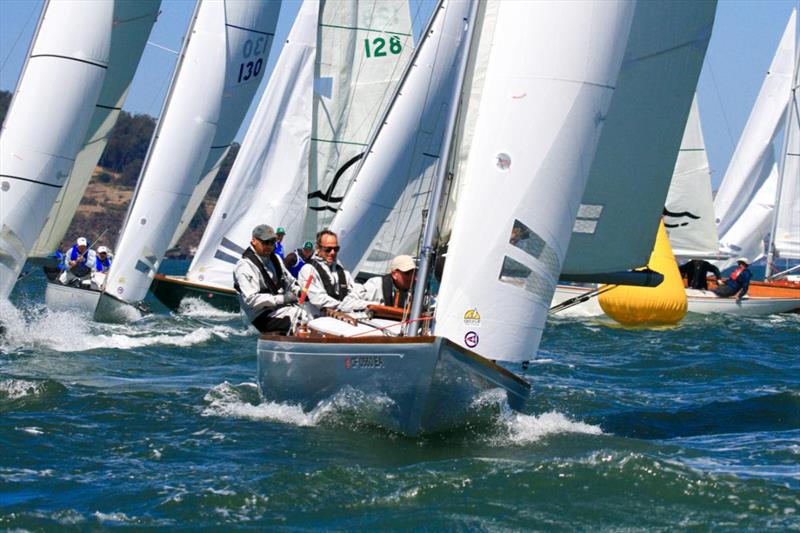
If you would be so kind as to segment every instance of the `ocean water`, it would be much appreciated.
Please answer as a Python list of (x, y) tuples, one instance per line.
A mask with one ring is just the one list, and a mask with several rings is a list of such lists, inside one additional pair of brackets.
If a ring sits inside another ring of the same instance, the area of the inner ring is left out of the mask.
[(500, 394), (482, 396), (468, 424), (452, 432), (410, 439), (365, 424), (361, 405), (339, 397), (307, 414), (297, 407), (260, 402), (255, 382), (256, 331), (244, 328), (240, 318), (194, 302), (176, 316), (154, 306), (158, 313), (130, 325), (99, 324), (71, 314), (50, 312), (42, 305), (44, 280), (36, 273), (24, 279), (11, 298), (16, 307), (1, 309), (8, 331), (0, 343), (0, 530), (178, 529), (289, 531), (333, 530), (562, 531), (583, 530), (798, 531), (800, 523), (800, 315), (747, 318), (690, 316), (676, 327), (653, 330), (629, 330), (596, 320), (556, 319), (549, 321), (541, 349), (523, 375), (533, 384), (531, 397), (522, 413), (510, 412)]

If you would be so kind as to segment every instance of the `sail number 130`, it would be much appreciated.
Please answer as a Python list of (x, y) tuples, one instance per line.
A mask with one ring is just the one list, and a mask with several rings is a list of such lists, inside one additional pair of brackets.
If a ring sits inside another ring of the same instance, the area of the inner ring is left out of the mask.
[[(385, 38), (381, 37), (377, 37), (372, 39), (364, 39), (365, 53), (367, 58), (387, 56), (386, 45), (387, 43)], [(397, 36), (393, 36), (389, 39), (388, 52), (394, 55), (399, 54), (402, 50), (402, 45), (400, 40)]]

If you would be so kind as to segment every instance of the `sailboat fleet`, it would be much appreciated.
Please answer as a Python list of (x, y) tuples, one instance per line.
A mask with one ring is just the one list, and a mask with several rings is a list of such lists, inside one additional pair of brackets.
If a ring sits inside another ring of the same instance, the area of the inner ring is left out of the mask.
[[(338, 393), (356, 394), (374, 403), (381, 425), (410, 436), (457, 426), (481, 393), (500, 388), (514, 410), (523, 407), (531, 385), (516, 373), (536, 353), (551, 305), (578, 296), (585, 314), (600, 309), (581, 286), (558, 285), (559, 281), (655, 287), (664, 276), (646, 268), (663, 214), (676, 256), (724, 260), (742, 255), (800, 259), (800, 135), (796, 12), (792, 16), (752, 114), (714, 204), (695, 90), (713, 26), (716, 2), (511, 2), (500, 0), (440, 0), (416, 44), (406, 0), (304, 0), (253, 116), (234, 165), (185, 277), (157, 274), (165, 252), (179, 240), (206, 193), (266, 73), (281, 3), (267, 0), (198, 0), (107, 276), (93, 287), (47, 284), (46, 303), (52, 307), (82, 310), (102, 321), (132, 321), (146, 313), (141, 304), (150, 290), (173, 310), (186, 298), (199, 298), (224, 309), (238, 310), (232, 274), (257, 224), (285, 227), (290, 251), (325, 228), (336, 230), (343, 245), (340, 260), (363, 276), (384, 273), (393, 257), (405, 253), (420, 258), (411, 303), (391, 320), (369, 320), (355, 326), (326, 317), (312, 319), (288, 335), (265, 334), (257, 341), (258, 381), (263, 398), (312, 408)], [(99, 2), (46, 1), (0, 140), (0, 298), (7, 298), (28, 257), (43, 257), (59, 244), (112, 130), (159, 9), (160, 0)], [(778, 312), (800, 307), (799, 297), (751, 296), (745, 304), (750, 312)], [(689, 311), (722, 312), (734, 301), (689, 293)], [(773, 158), (772, 143), (783, 135), (780, 161)], [(51, 114), (39, 104), (45, 98), (60, 112)], [(74, 31), (75, 10), (86, 29)]]

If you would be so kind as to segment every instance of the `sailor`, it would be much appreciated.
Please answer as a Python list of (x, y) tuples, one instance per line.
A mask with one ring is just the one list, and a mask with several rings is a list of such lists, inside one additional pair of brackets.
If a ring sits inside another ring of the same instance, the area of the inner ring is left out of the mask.
[(91, 265), (93, 272), (100, 272), (107, 273), (110, 268), (111, 264), (111, 259), (110, 250), (105, 246), (100, 246), (97, 250), (94, 263)]
[(294, 277), (298, 276), (301, 269), (304, 264), (309, 261), (314, 252), (314, 246), (312, 241), (306, 241), (301, 249), (300, 247), (294, 251), (287, 254), (284, 260), (284, 263)]
[(234, 287), (237, 291), (241, 308), (245, 313), (249, 321), (261, 332), (272, 332), (287, 334), (297, 321), (305, 318), (305, 314), (301, 307), (295, 305), (299, 288), (295, 279), (288, 271), (274, 251), (277, 240), (277, 236), (272, 227), (263, 224), (255, 227), (252, 232), (250, 245), (243, 253), (234, 270)]
[(742, 257), (736, 260), (738, 266), (726, 281), (713, 291), (718, 297), (729, 297), (738, 293), (737, 300), (742, 300), (747, 293), (749, 288), (749, 284), (752, 277), (752, 273), (749, 269), (749, 259)]
[(337, 260), (338, 252), (340, 248), (337, 235), (328, 229), (319, 232), (317, 236), (317, 251), (300, 270), (298, 281), (303, 291), (307, 293), (308, 302), (314, 307), (315, 312), (340, 319), (355, 325), (355, 319), (344, 314), (356, 311), (363, 311), (370, 303), (378, 303), (365, 300), (360, 297), (364, 287), (354, 285), (351, 274)]
[(79, 237), (69, 251), (64, 255), (64, 271), (59, 277), (59, 282), (65, 285), (79, 285), (81, 282), (90, 278), (92, 271), (91, 265), (96, 261), (95, 252), (88, 247), (88, 240), (84, 237)]
[(680, 275), (687, 279), (688, 288), (702, 290), (708, 290), (707, 277), (707, 273), (713, 273), (718, 284), (720, 284), (721, 274), (718, 268), (707, 261), (700, 259), (692, 259), (679, 267)]
[(402, 308), (406, 306), (409, 290), (413, 282), (416, 271), (416, 266), (413, 258), (407, 255), (398, 255), (392, 260), (389, 273), (382, 276), (372, 277), (363, 284), (364, 291), (361, 297), (366, 300), (379, 302), (383, 305)]
[(278, 227), (276, 231), (276, 238), (275, 253), (282, 259), (284, 259), (284, 251), (282, 242), (285, 236), (285, 229), (282, 227)]

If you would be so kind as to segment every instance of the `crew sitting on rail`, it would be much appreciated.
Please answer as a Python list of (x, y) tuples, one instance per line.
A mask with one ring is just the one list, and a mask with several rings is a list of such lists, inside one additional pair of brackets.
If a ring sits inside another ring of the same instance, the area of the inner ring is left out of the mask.
[(284, 260), (285, 265), (293, 276), (297, 278), (301, 269), (312, 256), (314, 252), (314, 246), (312, 241), (306, 241), (302, 248), (298, 248), (294, 251), (289, 253)]
[(364, 290), (361, 297), (366, 300), (375, 301), (387, 306), (405, 308), (408, 298), (409, 290), (413, 282), (416, 271), (416, 265), (412, 257), (405, 255), (398, 255), (392, 260), (389, 273), (382, 276), (376, 276), (369, 279), (363, 284)]
[(64, 285), (79, 286), (85, 281), (89, 284), (92, 271), (91, 266), (96, 262), (96, 256), (95, 251), (88, 247), (88, 243), (87, 239), (83, 237), (79, 237), (69, 251), (64, 256), (64, 270), (57, 280)]
[(719, 297), (729, 297), (738, 294), (737, 300), (742, 300), (747, 293), (749, 288), (749, 284), (752, 277), (752, 273), (749, 269), (749, 259), (742, 257), (736, 260), (738, 266), (726, 281), (713, 291)]
[(328, 229), (319, 232), (317, 236), (317, 249), (315, 254), (300, 270), (298, 281), (303, 291), (307, 293), (307, 298), (315, 313), (331, 316), (355, 325), (355, 319), (345, 314), (353, 312), (364, 311), (368, 305), (376, 302), (364, 300), (361, 296), (364, 288), (360, 285), (355, 285), (351, 275), (337, 260), (338, 252), (340, 248), (337, 235)]
[(306, 314), (300, 306), (296, 305), (299, 288), (296, 280), (288, 271), (279, 257), (275, 254), (276, 234), (271, 226), (263, 224), (253, 228), (250, 245), (243, 253), (234, 270), (234, 287), (237, 292), (240, 305), (251, 324), (262, 333), (269, 332), (287, 335), (294, 324), (301, 320), (307, 320)]
[(95, 262), (91, 265), (94, 272), (100, 272), (107, 273), (111, 266), (111, 257), (110, 250), (105, 246), (101, 246), (97, 249)]

